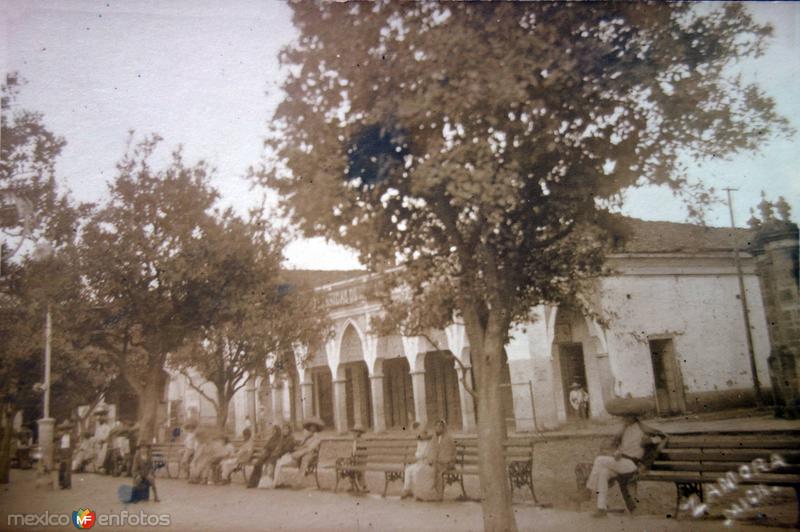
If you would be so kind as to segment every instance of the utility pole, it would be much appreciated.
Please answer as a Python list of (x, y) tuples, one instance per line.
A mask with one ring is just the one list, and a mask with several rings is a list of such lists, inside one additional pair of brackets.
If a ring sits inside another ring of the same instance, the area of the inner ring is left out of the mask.
[(734, 248), (734, 260), (738, 279), (740, 298), (747, 342), (750, 366), (753, 382), (756, 404), (759, 407), (763, 406), (764, 402), (759, 377), (758, 377), (750, 322), (749, 313), (742, 269), (740, 260), (738, 239), (735, 234), (736, 229), (732, 204), (732, 196), (731, 192), (739, 189), (729, 187), (724, 189), (727, 195), (731, 227), (734, 232), (733, 236)]

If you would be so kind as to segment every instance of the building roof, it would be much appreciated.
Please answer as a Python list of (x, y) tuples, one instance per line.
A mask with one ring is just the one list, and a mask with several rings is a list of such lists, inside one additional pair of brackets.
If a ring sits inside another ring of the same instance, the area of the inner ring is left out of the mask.
[(310, 270), (288, 269), (283, 271), (281, 275), (286, 283), (296, 286), (302, 286), (312, 288), (335, 283), (356, 277), (366, 275), (368, 272), (364, 270)]
[(741, 250), (747, 250), (755, 234), (751, 229), (711, 227), (685, 223), (650, 221), (624, 217), (621, 221), (623, 232), (621, 245), (615, 248), (613, 252), (621, 253), (656, 253), (718, 251), (725, 251), (733, 249), (736, 239)]
[[(738, 239), (740, 249), (746, 252), (756, 234), (753, 230), (740, 228), (736, 229), (704, 226), (686, 223), (651, 221), (619, 216), (617, 222), (619, 241), (615, 246), (611, 253), (691, 253), (715, 251), (728, 251), (733, 249), (734, 239)], [(292, 269), (283, 271), (282, 276), (287, 284), (312, 288), (333, 284), (369, 274), (367, 270), (308, 270)]]

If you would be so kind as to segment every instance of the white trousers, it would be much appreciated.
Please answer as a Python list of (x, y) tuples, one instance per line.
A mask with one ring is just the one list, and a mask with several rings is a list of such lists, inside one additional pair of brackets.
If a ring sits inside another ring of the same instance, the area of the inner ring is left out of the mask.
[(403, 494), (411, 494), (415, 480), (416, 474), (420, 468), (420, 464), (415, 463), (406, 466), (404, 473), (404, 479)]
[(276, 464), (274, 471), (273, 480), (274, 486), (279, 486), (282, 481), (282, 471), (285, 466), (295, 467), (299, 467), (298, 460), (294, 459), (291, 453), (287, 453), (280, 457)]
[(225, 459), (221, 461), (221, 476), (223, 480), (227, 480), (229, 476), (238, 465), (238, 461), (236, 457), (232, 458)]
[(607, 456), (598, 456), (594, 462), (586, 487), (597, 494), (597, 508), (603, 510), (607, 510), (608, 485), (610, 479), (617, 475), (633, 473), (637, 470), (636, 464), (628, 458), (621, 458), (616, 461), (613, 457)]

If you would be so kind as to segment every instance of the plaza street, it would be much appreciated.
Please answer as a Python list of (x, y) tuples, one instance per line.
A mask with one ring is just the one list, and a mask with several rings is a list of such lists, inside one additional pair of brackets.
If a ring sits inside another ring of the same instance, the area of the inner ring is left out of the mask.
[[(167, 530), (314, 530), (318, 531), (359, 530), (391, 531), (396, 530), (432, 531), (465, 530), (482, 531), (481, 506), (475, 502), (461, 502), (450, 500), (440, 503), (421, 503), (390, 496), (384, 499), (377, 495), (357, 496), (307, 488), (299, 490), (247, 490), (240, 482), (226, 487), (189, 485), (183, 480), (159, 479), (158, 488), (162, 502), (124, 505), (117, 500), (117, 487), (129, 480), (91, 474), (74, 475), (72, 490), (54, 491), (36, 487), (36, 475), (31, 471), (13, 470), (11, 484), (2, 487), (0, 494), (0, 528), (12, 530), (44, 529), (39, 527), (19, 528), (7, 527), (9, 514), (50, 512), (70, 514), (80, 508), (89, 508), (99, 515), (127, 511), (131, 513), (168, 514), (171, 524)], [(611, 514), (606, 519), (593, 519), (587, 511), (537, 508), (526, 502), (514, 505), (520, 530), (553, 531), (584, 530), (667, 531), (778, 530), (774, 528), (748, 524), (726, 527), (721, 520), (694, 521), (688, 518), (678, 520), (655, 516)], [(790, 522), (794, 508), (792, 501), (782, 506), (783, 522)], [(50, 527), (43, 530), (74, 529), (71, 524), (66, 527)]]

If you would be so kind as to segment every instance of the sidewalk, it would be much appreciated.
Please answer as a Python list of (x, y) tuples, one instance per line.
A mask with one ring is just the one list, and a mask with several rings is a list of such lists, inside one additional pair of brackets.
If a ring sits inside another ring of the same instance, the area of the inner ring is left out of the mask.
[[(453, 531), (482, 531), (481, 507), (478, 503), (449, 501), (438, 503), (422, 503), (391, 497), (384, 499), (376, 495), (361, 497), (312, 489), (296, 490), (247, 490), (240, 484), (225, 486), (192, 486), (183, 481), (158, 479), (158, 488), (162, 503), (144, 503), (137, 505), (122, 505), (116, 498), (117, 487), (126, 480), (90, 474), (73, 476), (73, 490), (64, 491), (36, 490), (33, 472), (12, 470), (12, 484), (0, 488), (0, 529), (31, 530), (31, 528), (7, 528), (7, 514), (32, 512), (69, 513), (80, 508), (89, 508), (99, 515), (127, 511), (132, 513), (169, 514), (170, 527), (156, 527), (163, 530), (223, 530), (230, 532), (242, 530), (389, 531), (412, 530), (416, 532)], [(706, 531), (741, 530), (751, 531), (776, 530), (772, 527), (745, 525), (726, 527), (721, 520), (693, 521), (687, 518), (679, 520), (650, 516), (611, 515), (604, 519), (594, 519), (586, 512), (537, 508), (525, 503), (514, 505), (520, 531), (534, 530), (538, 532), (582, 530), (603, 531)], [(48, 530), (75, 529), (70, 525), (43, 529)], [(93, 530), (104, 528), (98, 524)]]
[[(646, 424), (668, 433), (676, 433), (698, 431), (771, 431), (796, 430), (800, 432), (800, 420), (790, 420), (775, 418), (770, 411), (751, 409), (739, 409), (726, 411), (711, 412), (703, 414), (688, 414), (683, 416), (645, 419)], [(606, 422), (593, 421), (584, 426), (567, 426), (551, 431), (536, 433), (519, 433), (519, 435), (534, 435), (547, 439), (555, 440), (563, 438), (603, 436), (617, 435), (622, 424), (621, 420), (613, 418)]]

